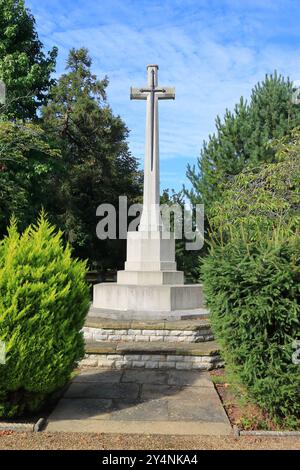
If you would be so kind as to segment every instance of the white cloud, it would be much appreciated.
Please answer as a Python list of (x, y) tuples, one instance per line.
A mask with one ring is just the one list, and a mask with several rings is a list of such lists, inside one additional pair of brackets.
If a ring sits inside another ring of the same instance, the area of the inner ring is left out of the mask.
[[(159, 79), (162, 85), (176, 86), (176, 102), (161, 102), (160, 109), (161, 158), (186, 162), (187, 157), (192, 161), (198, 156), (202, 142), (214, 129), (214, 122), (217, 114), (223, 115), (226, 107), (232, 108), (241, 95), (248, 97), (254, 84), (276, 68), (279, 72), (296, 79), (300, 78), (300, 37), (298, 29), (299, 5), (292, 0), (282, 1), (238, 0), (186, 1), (174, 0), (158, 1), (112, 0), (77, 2), (76, 6), (72, 3), (52, 2), (53, 14), (49, 15), (51, 0), (45, 0), (41, 3), (34, 0), (29, 0), (29, 5), (37, 15), (38, 26), (42, 39), (47, 45), (58, 44), (60, 52), (60, 73), (69, 48), (87, 46), (94, 61), (94, 70), (100, 77), (106, 74), (111, 78), (108, 94), (113, 110), (123, 118), (131, 131), (130, 142), (132, 152), (142, 159), (144, 151), (144, 135), (145, 103), (129, 101), (129, 87), (145, 84), (146, 76), (145, 66), (149, 63), (160, 64)], [(287, 40), (291, 34), (295, 41)], [(178, 176), (178, 181), (182, 179), (182, 171)]]

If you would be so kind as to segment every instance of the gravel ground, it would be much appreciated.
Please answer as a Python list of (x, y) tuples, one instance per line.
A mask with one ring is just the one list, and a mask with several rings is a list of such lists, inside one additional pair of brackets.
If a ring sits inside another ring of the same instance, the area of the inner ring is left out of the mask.
[(41, 450), (118, 450), (197, 450), (238, 449), (263, 450), (261, 449), (296, 450), (300, 450), (300, 438), (272, 438), (242, 437), (238, 438), (230, 437), (221, 437), (223, 438), (205, 436), (201, 437), (187, 436), (184, 437), (151, 435), (152, 436), (133, 435), (78, 433), (50, 433), (46, 432), (38, 433), (18, 433), (0, 435), (0, 450), (7, 450), (11, 449), (18, 450), (26, 449)]

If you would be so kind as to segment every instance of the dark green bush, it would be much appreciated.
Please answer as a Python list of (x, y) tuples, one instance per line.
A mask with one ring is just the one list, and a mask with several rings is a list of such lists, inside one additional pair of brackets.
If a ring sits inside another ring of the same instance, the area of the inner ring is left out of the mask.
[(37, 410), (51, 394), (65, 385), (74, 367), (84, 354), (84, 344), (81, 330), (83, 326), (89, 303), (88, 287), (85, 281), (86, 264), (72, 258), (69, 246), (63, 246), (61, 233), (57, 233), (42, 215), (36, 226), (30, 226), (22, 235), (18, 234), (15, 222), (11, 224), (7, 237), (0, 243), (0, 340), (6, 343), (6, 363), (0, 366), (0, 415), (9, 417), (28, 411)]
[(280, 421), (289, 426), (299, 426), (300, 412), (300, 365), (293, 363), (293, 342), (300, 339), (300, 234), (288, 228), (277, 228), (269, 235), (263, 232), (253, 241), (248, 240), (242, 226), (237, 228), (227, 244), (215, 243), (211, 248), (210, 255), (205, 259), (202, 269), (206, 297), (211, 311), (212, 327), (221, 346), (223, 356), (229, 369), (241, 384), (245, 385), (256, 403)]

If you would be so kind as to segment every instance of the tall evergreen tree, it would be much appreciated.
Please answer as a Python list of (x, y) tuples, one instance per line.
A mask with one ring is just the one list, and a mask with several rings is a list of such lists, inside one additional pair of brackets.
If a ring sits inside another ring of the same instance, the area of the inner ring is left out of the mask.
[(289, 79), (285, 79), (275, 72), (274, 75), (267, 75), (262, 83), (258, 83), (252, 91), (249, 105), (242, 97), (232, 113), (227, 109), (223, 120), (217, 117), (216, 122), (216, 132), (209, 136), (208, 142), (204, 142), (197, 165), (188, 165), (187, 176), (192, 185), (192, 190), (185, 190), (185, 193), (193, 204), (200, 202), (205, 204), (207, 213), (213, 201), (222, 198), (222, 184), (241, 172), (245, 166), (255, 166), (262, 162), (270, 162), (275, 160), (275, 152), (269, 144), (272, 140), (288, 134), (295, 126), (300, 125), (300, 107), (292, 103), (293, 86)]
[(124, 123), (119, 116), (115, 116), (107, 102), (106, 93), (109, 79), (98, 80), (91, 70), (92, 62), (85, 48), (77, 50), (71, 49), (67, 63), (67, 72), (60, 77), (57, 83), (51, 90), (51, 99), (46, 107), (42, 109), (43, 126), (52, 140), (54, 146), (62, 150), (62, 158), (57, 160), (58, 167), (52, 179), (49, 191), (53, 196), (46, 209), (52, 216), (52, 220), (63, 229), (68, 239), (72, 244), (78, 256), (88, 258), (93, 266), (104, 271), (109, 267), (121, 265), (125, 254), (125, 241), (101, 241), (96, 238), (96, 209), (102, 203), (110, 203), (118, 207), (118, 195), (127, 195), (129, 203), (134, 201), (140, 194), (140, 177), (137, 161), (129, 152), (127, 141), (128, 131)]
[(274, 75), (266, 76), (264, 81), (256, 85), (252, 91), (249, 109), (250, 120), (251, 124), (251, 132), (249, 140), (249, 158), (254, 165), (264, 162), (270, 162), (274, 160), (275, 154), (275, 149), (265, 143), (270, 143), (273, 139), (277, 139), (289, 134), (292, 129), (300, 124), (300, 109), (299, 105), (295, 105), (292, 100), (293, 86), (289, 79), (286, 80), (275, 72)]
[(46, 102), (48, 91), (53, 82), (50, 76), (54, 69), (56, 61), (57, 49), (53, 48), (46, 57), (43, 51), (43, 46), (38, 37), (35, 27), (35, 20), (30, 12), (25, 6), (23, 0), (0, 0), (0, 79), (5, 83), (7, 91), (7, 100), (5, 105), (0, 106), (0, 116), (12, 119), (20, 119), (35, 118), (38, 108)]

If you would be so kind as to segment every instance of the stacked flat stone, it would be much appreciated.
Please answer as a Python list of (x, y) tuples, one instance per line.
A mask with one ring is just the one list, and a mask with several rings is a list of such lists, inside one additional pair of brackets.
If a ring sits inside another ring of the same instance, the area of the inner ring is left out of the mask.
[(81, 363), (81, 367), (86, 368), (96, 367), (99, 368), (126, 369), (157, 369), (198, 370), (209, 370), (222, 367), (224, 364), (219, 355), (211, 356), (187, 356), (179, 355), (157, 354), (87, 354), (85, 358)]
[(155, 329), (140, 329), (130, 328), (126, 329), (118, 328), (106, 328), (84, 327), (83, 331), (85, 339), (88, 341), (110, 341), (146, 342), (181, 342), (194, 343), (213, 340), (214, 337), (208, 324), (204, 324), (192, 330), (176, 329), (167, 329), (163, 328)]
[(93, 317), (89, 317), (83, 330), (86, 343), (86, 355), (81, 363), (81, 367), (97, 367), (121, 369), (131, 369), (140, 368), (149, 369), (208, 370), (222, 366), (222, 361), (207, 319), (197, 320), (157, 321), (122, 321)]

